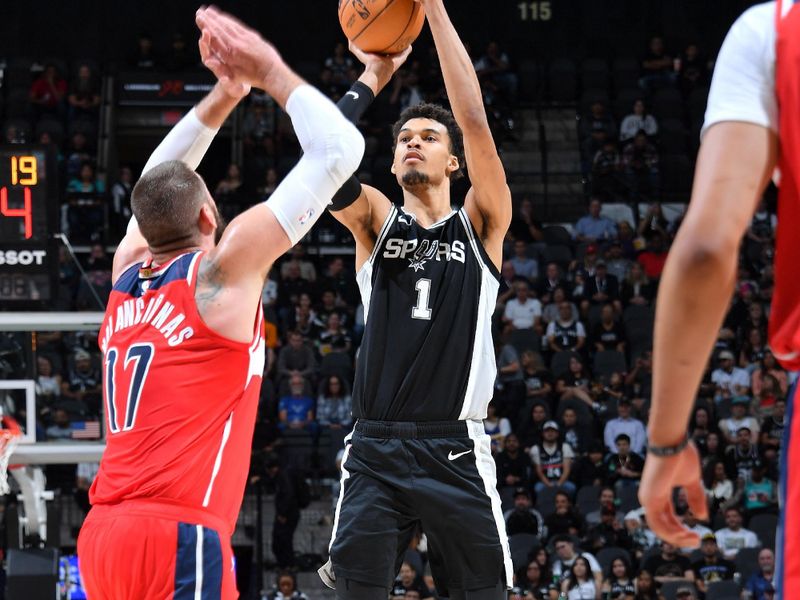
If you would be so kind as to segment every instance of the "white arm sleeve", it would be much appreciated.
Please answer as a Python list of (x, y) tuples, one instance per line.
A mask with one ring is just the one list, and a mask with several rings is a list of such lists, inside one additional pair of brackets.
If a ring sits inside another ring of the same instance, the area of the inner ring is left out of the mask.
[(304, 154), (298, 163), (281, 183), (266, 203), (294, 245), (304, 237), (325, 210), (335, 193), (355, 171), (361, 162), (365, 146), (364, 139), (355, 126), (349, 122), (332, 102), (312, 86), (302, 85), (293, 91), (286, 104), (286, 111), (291, 117), (294, 129)]
[[(218, 130), (210, 128), (203, 124), (197, 116), (194, 107), (172, 129), (153, 152), (147, 162), (143, 170), (142, 175), (159, 164), (171, 160), (180, 160), (188, 165), (191, 169), (195, 170), (206, 153)], [(129, 233), (139, 226), (134, 215), (128, 223), (127, 232)]]
[(195, 108), (192, 108), (172, 129), (151, 155), (144, 168), (143, 173), (163, 162), (171, 160), (179, 160), (187, 164), (191, 169), (195, 170), (206, 153), (218, 130), (210, 128), (203, 124), (197, 116)]
[(701, 136), (715, 123), (726, 121), (740, 121), (757, 124), (778, 131), (778, 113), (775, 89), (775, 60), (776, 48), (775, 18), (776, 2), (769, 2), (752, 7), (742, 14), (730, 29), (719, 53), (712, 80)]

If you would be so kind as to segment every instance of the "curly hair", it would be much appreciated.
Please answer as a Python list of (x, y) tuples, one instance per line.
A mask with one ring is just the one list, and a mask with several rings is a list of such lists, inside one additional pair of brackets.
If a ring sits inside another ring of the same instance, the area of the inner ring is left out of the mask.
[(404, 124), (412, 119), (419, 118), (429, 119), (438, 122), (446, 128), (450, 141), (450, 151), (458, 160), (460, 168), (451, 174), (451, 181), (455, 181), (464, 175), (465, 161), (463, 143), (463, 134), (452, 113), (452, 112), (439, 105), (428, 103), (421, 103), (404, 110), (392, 127), (393, 143), (393, 152), (396, 148), (398, 135)]

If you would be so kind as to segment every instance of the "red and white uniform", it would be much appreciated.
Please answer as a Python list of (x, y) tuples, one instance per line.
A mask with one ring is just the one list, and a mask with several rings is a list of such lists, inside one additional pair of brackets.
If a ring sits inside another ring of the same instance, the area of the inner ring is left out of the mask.
[(90, 598), (184, 598), (237, 598), (229, 539), (234, 530), (248, 474), (252, 438), (265, 357), (261, 306), (230, 308), (253, 311), (254, 331), (251, 343), (231, 341), (206, 327), (197, 309), (194, 293), (202, 252), (184, 254), (157, 268), (135, 264), (118, 279), (111, 294), (98, 341), (104, 356), (104, 397), (108, 443), (90, 493), (92, 507), (78, 541), (81, 569)]
[[(754, 122), (778, 133), (780, 146), (778, 170), (779, 182), (778, 223), (775, 259), (775, 284), (770, 315), (770, 347), (785, 369), (800, 371), (800, 240), (797, 233), (800, 229), (800, 68), (800, 4), (789, 0), (780, 0), (755, 6), (744, 13), (731, 28), (722, 47), (715, 67), (703, 131), (715, 123), (726, 121)], [(800, 418), (793, 418), (796, 393), (793, 387), (789, 400), (782, 448), (780, 494), (782, 506), (776, 546), (778, 560), (774, 583), (780, 599), (800, 598), (800, 478)]]

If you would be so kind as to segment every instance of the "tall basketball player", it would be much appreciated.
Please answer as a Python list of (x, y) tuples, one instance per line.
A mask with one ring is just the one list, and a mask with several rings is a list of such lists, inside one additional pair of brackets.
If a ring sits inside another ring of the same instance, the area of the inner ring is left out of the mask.
[[(736, 278), (739, 245), (764, 190), (777, 165), (779, 172), (779, 223), (775, 267), (775, 286), (770, 318), (770, 345), (785, 368), (792, 370), (800, 369), (800, 246), (797, 235), (800, 206), (800, 106), (800, 5), (787, 0), (759, 4), (745, 12), (730, 29), (718, 57), (712, 81), (690, 206), (665, 266), (658, 299), (655, 335), (653, 403), (649, 427), (650, 446), (639, 493), (651, 527), (661, 537), (679, 546), (697, 545), (697, 535), (682, 528), (673, 511), (670, 500), (673, 486), (685, 486), (693, 512), (702, 518), (707, 515), (696, 449), (687, 441), (687, 423), (702, 373), (726, 312)], [(784, 599), (800, 598), (800, 419), (792, 417), (795, 390), (789, 404), (781, 458), (781, 517), (777, 545), (779, 560), (775, 584)]]
[[(264, 359), (261, 292), (270, 264), (305, 235), (347, 177), (356, 169), (363, 153), (363, 138), (332, 104), (289, 69), (272, 46), (254, 32), (212, 9), (198, 11), (203, 60), (220, 79), (217, 87), (172, 130), (150, 159), (132, 194), (133, 218), (113, 260), (113, 288), (99, 338), (104, 357), (104, 393), (107, 421), (107, 447), (89, 495), (93, 506), (80, 533), (78, 548), (84, 584), (90, 598), (108, 600), (161, 599), (233, 599), (237, 597), (230, 541), (243, 496)], [(251, 85), (264, 89), (290, 114), (304, 156), (268, 200), (236, 217), (224, 233), (216, 206), (201, 178), (194, 171), (219, 127)]]
[[(438, 594), (452, 598), (501, 599), (513, 578), (490, 444), (482, 423), (492, 393), (496, 370), (490, 325), (498, 291), (503, 239), (511, 218), (511, 200), (503, 168), (487, 123), (480, 88), (472, 63), (449, 18), (442, 0), (422, 1), (434, 39), (453, 112), (427, 103), (405, 110), (394, 127), (394, 158), (391, 169), (403, 191), (403, 207), (395, 207), (382, 192), (351, 179), (334, 199), (333, 215), (351, 230), (356, 240), (357, 277), (365, 310), (366, 330), (358, 357), (352, 406), (357, 422), (347, 441), (342, 466), (342, 484), (330, 546), (330, 561), (319, 572), (324, 581), (336, 590), (337, 598), (384, 600), (417, 524), (428, 536), (430, 562)], [(346, 114), (356, 120), (397, 67), (391, 60), (356, 52), (368, 69), (338, 105)], [(460, 209), (453, 208), (450, 185), (467, 167), (472, 184)]]

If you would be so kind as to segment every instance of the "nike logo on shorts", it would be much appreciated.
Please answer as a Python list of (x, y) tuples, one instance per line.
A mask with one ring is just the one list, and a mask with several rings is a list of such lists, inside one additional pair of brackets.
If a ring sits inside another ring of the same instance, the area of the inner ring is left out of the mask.
[(471, 450), (468, 450), (457, 454), (455, 454), (451, 451), (449, 452), (448, 457), (449, 460), (452, 461), (458, 458), (471, 452)]

